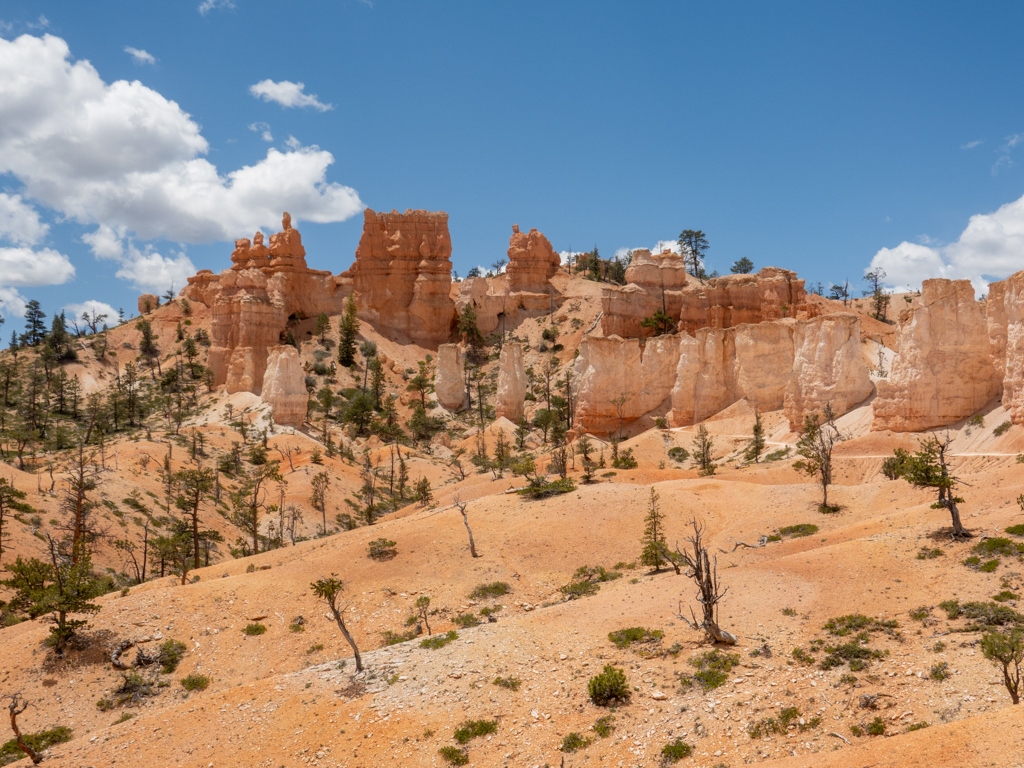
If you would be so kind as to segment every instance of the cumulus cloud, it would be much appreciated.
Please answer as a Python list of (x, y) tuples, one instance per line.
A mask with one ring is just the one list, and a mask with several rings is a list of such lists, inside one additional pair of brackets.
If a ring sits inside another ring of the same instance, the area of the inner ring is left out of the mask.
[(20, 195), (9, 195), (5, 193), (0, 193), (0, 239), (19, 245), (32, 245), (40, 242), (45, 236), (49, 228), (47, 224), (41, 222), (37, 211), (30, 205), (24, 202)]
[(74, 303), (66, 305), (62, 308), (69, 318), (81, 318), (83, 313), (88, 313), (91, 317), (105, 315), (107, 316), (104, 322), (111, 324), (117, 321), (118, 316), (118, 312), (108, 304), (95, 300), (88, 300), (81, 303)]
[(302, 108), (311, 107), (323, 112), (333, 109), (333, 105), (321, 103), (316, 95), (304, 93), (304, 83), (296, 83), (288, 81), (275, 82), (268, 79), (251, 86), (249, 90), (252, 95), (265, 101), (277, 103), (286, 108), (300, 107)]
[(293, 221), (340, 222), (360, 212), (363, 206), (355, 190), (326, 180), (326, 172), (335, 157), (316, 146), (300, 146), (286, 152), (269, 148), (266, 158), (223, 175), (203, 156), (209, 149), (197, 123), (176, 103), (136, 81), (105, 83), (89, 61), (72, 62), (67, 44), (60, 37), (24, 35), (12, 41), (0, 40), (0, 173), (12, 173), (24, 186), (23, 194), (77, 222), (127, 230), (143, 240), (162, 238), (177, 242), (204, 242), (233, 239), (241, 233), (275, 225), (283, 209), (292, 212)]
[(273, 141), (273, 137), (270, 129), (270, 125), (264, 122), (256, 122), (249, 125), (249, 130), (260, 133), (263, 140), (269, 142)]
[(139, 64), (155, 64), (156, 59), (146, 51), (128, 46), (124, 48), (124, 51), (132, 56), (134, 63)]
[(121, 262), (121, 266), (116, 273), (116, 277), (129, 281), (137, 288), (154, 292), (163, 292), (173, 287), (176, 292), (187, 284), (187, 278), (195, 274), (197, 269), (183, 251), (166, 258), (149, 246), (143, 251), (138, 250), (133, 244), (129, 243), (126, 256)]
[(83, 234), (82, 239), (89, 246), (95, 256), (100, 259), (107, 259), (120, 260), (124, 254), (124, 249), (122, 241), (125, 237), (125, 231), (123, 227), (116, 231), (110, 226), (102, 224), (94, 232)]
[(25, 298), (17, 291), (17, 287), (33, 287), (62, 284), (73, 278), (76, 271), (67, 256), (48, 248), (36, 249), (26, 246), (0, 248), (0, 308), (14, 315), (23, 316), (25, 308)]
[(232, 0), (204, 0), (198, 7), (199, 13), (204, 16), (212, 10), (219, 9), (233, 9), (235, 6)]
[(896, 288), (919, 288), (923, 279), (938, 277), (971, 280), (976, 290), (983, 291), (989, 281), (1007, 277), (1021, 268), (1021, 258), (1024, 253), (1024, 197), (1006, 204), (991, 213), (974, 215), (956, 241), (943, 246), (904, 242), (892, 248), (883, 248), (873, 257), (869, 269), (882, 268), (887, 274), (885, 285)]

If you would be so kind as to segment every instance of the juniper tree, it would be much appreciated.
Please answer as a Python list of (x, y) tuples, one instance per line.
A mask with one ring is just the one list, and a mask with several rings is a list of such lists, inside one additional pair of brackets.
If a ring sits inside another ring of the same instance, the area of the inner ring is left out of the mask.
[(998, 664), (1001, 668), (1004, 684), (1011, 698), (1012, 704), (1019, 704), (1021, 688), (1021, 667), (1024, 662), (1024, 632), (1017, 627), (1005, 633), (998, 631), (987, 633), (982, 637), (981, 644), (982, 651), (985, 658)]
[(930, 506), (934, 509), (946, 509), (950, 512), (954, 538), (970, 538), (974, 535), (962, 525), (957, 504), (964, 503), (964, 499), (954, 494), (958, 481), (951, 473), (948, 465), (947, 454), (951, 439), (948, 435), (942, 439), (931, 437), (921, 441), (918, 451), (911, 455), (898, 449), (892, 459), (887, 459), (884, 468), (892, 478), (901, 477), (915, 487), (934, 489), (937, 493), (937, 501)]
[(744, 460), (748, 462), (752, 461), (758, 464), (760, 456), (764, 451), (766, 446), (763, 423), (758, 409), (755, 408), (755, 420), (752, 431), (752, 437), (747, 446), (744, 453)]
[(431, 600), (429, 596), (424, 595), (417, 599), (415, 605), (416, 613), (415, 615), (422, 619), (427, 630), (429, 637), (432, 633), (429, 623), (429, 608)]

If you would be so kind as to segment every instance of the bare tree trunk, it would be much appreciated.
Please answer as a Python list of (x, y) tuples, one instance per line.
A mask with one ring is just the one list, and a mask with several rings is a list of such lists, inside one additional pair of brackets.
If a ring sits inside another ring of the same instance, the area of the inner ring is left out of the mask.
[(461, 513), (468, 533), (471, 556), (475, 558), (480, 556), (476, 551), (472, 532), (469, 525), (466, 512), (462, 509)]
[(15, 694), (10, 697), (9, 711), (11, 728), (15, 735), (15, 738), (18, 748), (22, 751), (32, 760), (33, 764), (37, 764), (41, 763), (43, 758), (28, 745), (24, 741), (20, 730), (17, 724), (17, 716), (21, 714), (28, 708), (29, 704), (20, 694)]
[(337, 624), (344, 637), (351, 647), (355, 655), (357, 673), (363, 671), (363, 667), (360, 654), (357, 646), (353, 638), (347, 629), (343, 617), (344, 608), (339, 608), (332, 604), (331, 609)]

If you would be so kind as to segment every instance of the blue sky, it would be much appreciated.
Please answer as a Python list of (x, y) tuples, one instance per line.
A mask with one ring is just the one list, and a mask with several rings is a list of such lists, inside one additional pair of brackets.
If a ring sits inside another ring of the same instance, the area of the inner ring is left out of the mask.
[(136, 296), (196, 268), (226, 269), (233, 239), (279, 228), (279, 211), (289, 209), (303, 234), (310, 266), (339, 272), (350, 266), (362, 227), (361, 207), (447, 210), (458, 273), (504, 256), (513, 223), (542, 230), (558, 250), (600, 248), (603, 255), (675, 238), (683, 228), (703, 228), (711, 243), (708, 265), (724, 273), (737, 258), (794, 269), (810, 282), (855, 281), (872, 265), (885, 267), (893, 288), (934, 276), (970, 277), (978, 286), (1024, 267), (1024, 107), (1019, 94), (1024, 6), (1019, 3), (808, 3), (398, 2), (394, 0), (269, 3), (244, 0), (78, 3), (14, 1), (0, 11), (0, 296), (7, 338), (25, 299), (38, 298), (47, 312), (92, 300), (133, 311)]

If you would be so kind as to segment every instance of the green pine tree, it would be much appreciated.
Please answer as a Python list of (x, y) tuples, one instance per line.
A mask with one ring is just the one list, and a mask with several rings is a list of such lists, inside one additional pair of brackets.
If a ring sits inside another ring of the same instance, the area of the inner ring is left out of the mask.
[(355, 364), (356, 340), (359, 329), (359, 322), (357, 318), (357, 308), (354, 297), (350, 294), (346, 302), (340, 325), (340, 334), (338, 360), (339, 364), (346, 367), (351, 367)]

